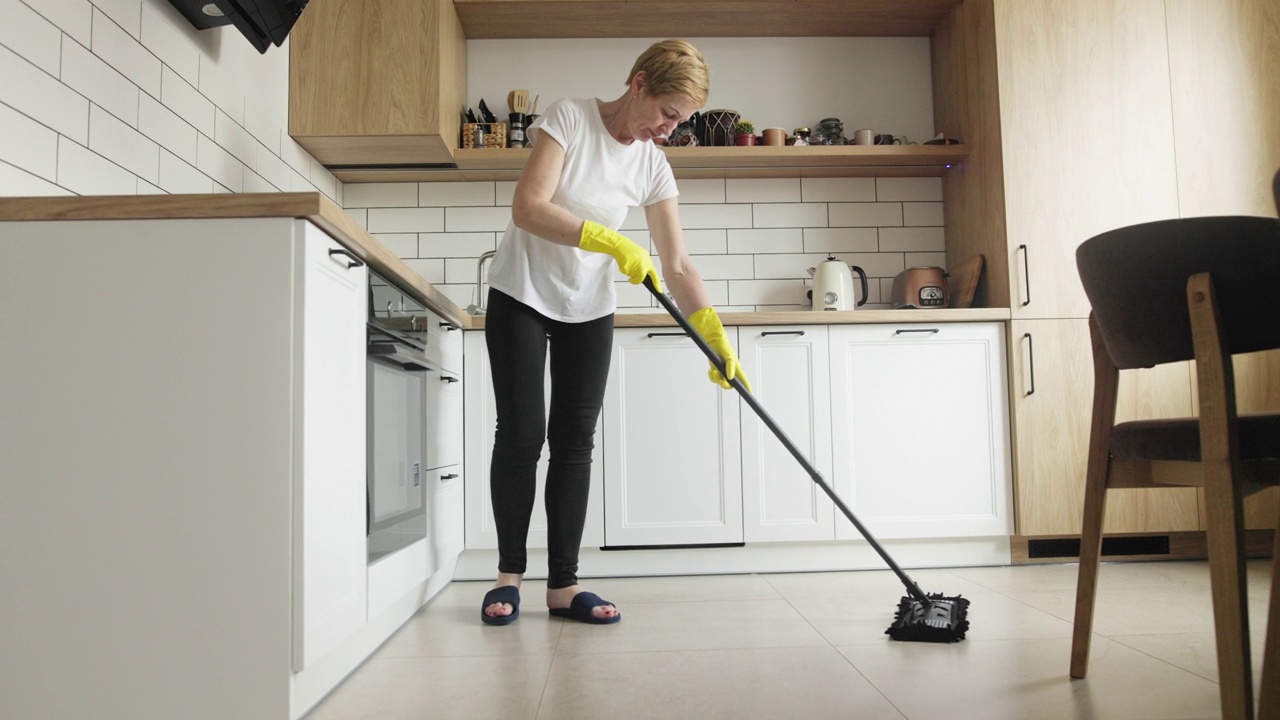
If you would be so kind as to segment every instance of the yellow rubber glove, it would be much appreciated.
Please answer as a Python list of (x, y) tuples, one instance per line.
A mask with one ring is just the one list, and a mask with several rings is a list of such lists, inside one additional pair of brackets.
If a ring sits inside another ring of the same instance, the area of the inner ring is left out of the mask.
[(658, 292), (662, 292), (661, 283), (648, 251), (621, 234), (588, 219), (584, 223), (579, 245), (580, 249), (608, 254), (615, 259), (622, 273), (628, 276), (632, 284), (641, 284), (646, 277), (651, 277)]
[(734, 350), (729, 342), (723, 326), (714, 308), (708, 307), (697, 311), (688, 318), (690, 323), (698, 333), (720, 357), (726, 366), (724, 376), (711, 362), (711, 368), (708, 374), (711, 380), (727, 390), (732, 387), (729, 381), (737, 377), (750, 392), (751, 387)]

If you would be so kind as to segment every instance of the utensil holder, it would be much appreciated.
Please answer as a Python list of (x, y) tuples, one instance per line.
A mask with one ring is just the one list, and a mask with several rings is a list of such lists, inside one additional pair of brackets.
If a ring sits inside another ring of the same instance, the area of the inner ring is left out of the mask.
[(483, 148), (505, 148), (507, 144), (507, 124), (500, 122), (493, 123), (462, 123), (460, 138), (460, 147), (464, 149), (475, 149), (475, 132), (477, 127), (481, 128), (483, 135)]

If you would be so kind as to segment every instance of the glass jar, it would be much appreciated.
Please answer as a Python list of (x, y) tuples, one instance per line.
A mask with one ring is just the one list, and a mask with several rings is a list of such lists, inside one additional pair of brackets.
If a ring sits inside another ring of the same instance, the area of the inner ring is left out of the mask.
[(843, 123), (837, 118), (825, 118), (818, 124), (818, 132), (822, 138), (822, 143), (828, 145), (843, 145), (847, 142), (843, 132)]
[(809, 127), (800, 127), (793, 130), (794, 141), (793, 146), (806, 146), (810, 144), (809, 140), (811, 135)]

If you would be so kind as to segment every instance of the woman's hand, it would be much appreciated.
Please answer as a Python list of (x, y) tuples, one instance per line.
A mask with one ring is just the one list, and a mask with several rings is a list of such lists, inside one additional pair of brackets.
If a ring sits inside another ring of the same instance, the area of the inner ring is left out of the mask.
[(579, 245), (584, 250), (609, 254), (615, 259), (622, 273), (628, 276), (632, 284), (641, 284), (647, 276), (651, 278), (658, 292), (662, 292), (660, 279), (648, 251), (621, 234), (588, 219), (583, 224)]
[(713, 362), (708, 375), (711, 380), (725, 389), (731, 389), (730, 381), (736, 377), (740, 380), (747, 390), (751, 392), (751, 387), (738, 358), (728, 339), (722, 324), (714, 308), (706, 307), (689, 316), (689, 322), (710, 347), (719, 355), (725, 366), (723, 375)]

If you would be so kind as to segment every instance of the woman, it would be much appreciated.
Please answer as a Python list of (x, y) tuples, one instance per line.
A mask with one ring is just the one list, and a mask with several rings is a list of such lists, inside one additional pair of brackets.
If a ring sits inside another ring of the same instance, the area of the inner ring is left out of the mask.
[[(579, 548), (586, 515), (594, 431), (603, 400), (612, 346), (615, 266), (635, 284), (649, 278), (662, 289), (648, 251), (617, 232), (630, 207), (642, 206), (672, 294), (693, 325), (725, 362), (725, 375), (747, 380), (684, 245), (677, 207), (677, 189), (666, 157), (652, 141), (669, 133), (706, 102), (710, 90), (706, 64), (697, 49), (681, 39), (655, 43), (637, 59), (626, 82), (626, 92), (614, 101), (564, 100), (553, 103), (530, 129), (537, 132), (535, 146), (514, 193), (511, 222), (490, 268), (486, 334), (496, 400), (497, 424), (491, 469), (491, 492), (499, 543), (498, 579), (482, 603), (482, 622), (508, 625), (519, 616), (519, 588), (526, 563), (526, 538), (535, 496), (537, 463), (545, 437), (551, 457), (545, 487), (549, 559), (546, 601), (551, 614), (590, 623), (607, 624), (622, 619), (617, 607), (580, 587), (576, 576)], [(544, 407), (544, 368), (549, 348), (552, 391), (549, 418)], [(724, 388), (731, 386), (713, 366), (709, 376)]]

